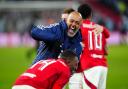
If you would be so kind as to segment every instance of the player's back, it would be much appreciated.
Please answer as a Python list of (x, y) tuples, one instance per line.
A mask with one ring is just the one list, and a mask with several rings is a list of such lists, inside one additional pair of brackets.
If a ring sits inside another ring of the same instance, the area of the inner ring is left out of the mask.
[(85, 51), (91, 54), (99, 54), (104, 55), (104, 48), (106, 44), (106, 39), (103, 32), (97, 35), (94, 31), (93, 25), (96, 23), (92, 22), (88, 21), (90, 20), (85, 20), (83, 23), (82, 30), (81, 28), (82, 35), (83, 43), (85, 47), (84, 46), (84, 51)]
[[(51, 59), (53, 60), (42, 60), (38, 62), (33, 65), (24, 73), (18, 78), (15, 84), (16, 85), (30, 85), (38, 89), (52, 89), (52, 88), (55, 84), (56, 82), (54, 81), (57, 81), (61, 75), (67, 76), (66, 78), (70, 76), (69, 69), (64, 63), (62, 60), (55, 60)], [(64, 75), (65, 73), (68, 75)], [(62, 80), (60, 84), (63, 82)], [(68, 81), (67, 79), (66, 81)]]
[(101, 33), (97, 35), (94, 31), (93, 25), (96, 23), (89, 21), (91, 20), (84, 20), (81, 28), (82, 37), (82, 41), (84, 45), (83, 54), (82, 52), (81, 59), (81, 64), (83, 69), (88, 69), (86, 68), (92, 67), (97, 65), (101, 65), (105, 66), (107, 65), (106, 60), (104, 56), (105, 53), (106, 39), (104, 32)]

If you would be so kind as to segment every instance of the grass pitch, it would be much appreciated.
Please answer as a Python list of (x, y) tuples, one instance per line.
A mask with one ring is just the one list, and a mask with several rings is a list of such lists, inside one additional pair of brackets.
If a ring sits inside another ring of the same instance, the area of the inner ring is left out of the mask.
[[(30, 48), (21, 47), (19, 48), (0, 48), (0, 89), (11, 89), (11, 87), (13, 84), (16, 78), (30, 66), (35, 56), (35, 54), (34, 52), (30, 58), (27, 58), (27, 53)], [(117, 45), (119, 46), (110, 46), (108, 50), (109, 52), (108, 61), (109, 67), (107, 83), (107, 89), (128, 89), (128, 57), (128, 46), (121, 46)]]

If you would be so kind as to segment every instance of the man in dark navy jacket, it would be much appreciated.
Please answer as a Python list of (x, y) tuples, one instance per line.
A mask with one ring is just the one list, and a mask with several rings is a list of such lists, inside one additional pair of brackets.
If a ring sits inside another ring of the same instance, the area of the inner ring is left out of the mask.
[(60, 52), (67, 49), (72, 50), (76, 53), (78, 57), (80, 56), (82, 49), (80, 42), (81, 42), (81, 34), (79, 30), (80, 27), (82, 22), (82, 18), (80, 14), (81, 13), (79, 13), (75, 11), (71, 13), (70, 13), (66, 21), (63, 20), (58, 23), (52, 24), (48, 26), (38, 25), (40, 26), (34, 26), (31, 32), (32, 37), (35, 39), (40, 41), (41, 42), (40, 46), (38, 50), (38, 53), (35, 60), (34, 60), (33, 64), (40, 60), (50, 58), (57, 58)]

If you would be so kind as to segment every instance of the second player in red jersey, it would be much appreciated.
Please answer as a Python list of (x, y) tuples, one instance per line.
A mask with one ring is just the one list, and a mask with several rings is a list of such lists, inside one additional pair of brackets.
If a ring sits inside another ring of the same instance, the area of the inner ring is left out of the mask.
[(82, 36), (83, 42), (82, 40), (84, 47), (83, 54), (81, 56), (81, 61), (80, 59), (81, 67), (84, 70), (98, 65), (98, 66), (102, 65), (100, 66), (107, 66), (107, 64), (106, 59), (104, 55), (106, 55), (106, 48), (105, 50), (106, 42), (106, 38), (110, 37), (109, 36), (109, 33), (107, 29), (104, 26), (103, 31), (104, 32), (97, 34), (96, 34), (94, 30), (93, 25), (95, 25), (95, 23), (90, 21), (88, 18), (87, 20), (83, 20), (83, 23), (81, 29)]
[(70, 51), (63, 51), (65, 52), (61, 53), (60, 58), (56, 60), (54, 59), (52, 59), (42, 60), (36, 63), (29, 68), (28, 69), (27, 71), (22, 74), (21, 75), (16, 81), (12, 89), (62, 89), (64, 86), (68, 81), (72, 73), (72, 71), (73, 71), (77, 68), (78, 60), (78, 59), (75, 53)]

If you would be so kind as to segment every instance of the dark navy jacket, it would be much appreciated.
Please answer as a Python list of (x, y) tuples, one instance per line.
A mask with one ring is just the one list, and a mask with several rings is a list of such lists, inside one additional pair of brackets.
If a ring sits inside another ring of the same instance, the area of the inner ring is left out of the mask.
[(66, 32), (68, 28), (66, 23), (64, 22), (66, 21), (61, 21), (58, 23), (52, 24), (48, 26), (45, 26), (45, 27), (41, 25), (39, 26), (34, 26), (32, 30), (31, 29), (31, 34), (34, 39), (41, 41), (40, 48), (39, 46), (38, 52), (36, 58), (33, 63), (38, 62), (36, 61), (43, 60), (49, 58), (57, 58), (60, 52), (67, 49), (72, 50), (76, 53), (78, 57), (80, 56), (82, 49), (81, 45), (80, 44), (82, 37), (81, 39), (81, 34), (80, 32), (76, 32), (78, 33), (73, 37), (72, 38), (67, 36), (67, 32)]

